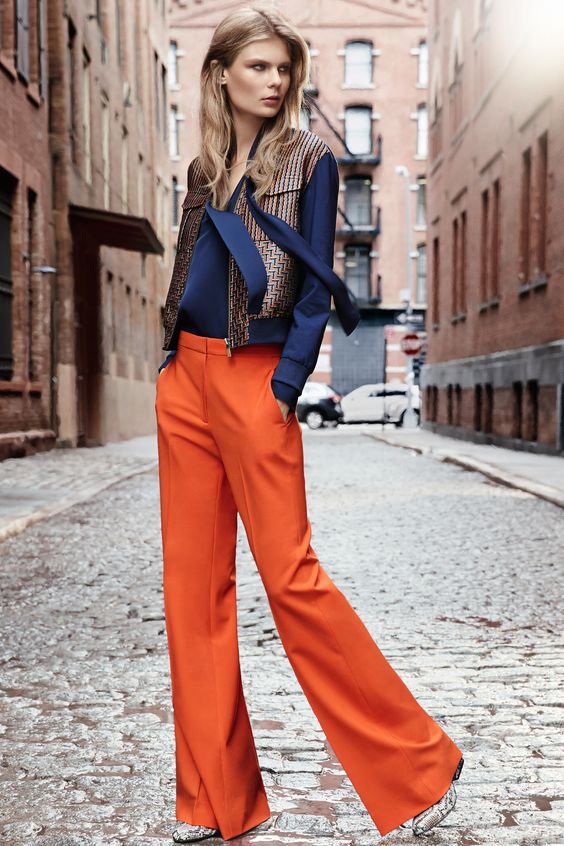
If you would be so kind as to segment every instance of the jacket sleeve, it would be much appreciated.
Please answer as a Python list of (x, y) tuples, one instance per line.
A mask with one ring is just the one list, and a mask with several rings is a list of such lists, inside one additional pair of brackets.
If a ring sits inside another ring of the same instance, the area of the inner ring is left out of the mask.
[[(295, 410), (298, 399), (309, 376), (315, 367), (325, 330), (331, 311), (331, 294), (326, 285), (312, 272), (306, 271), (297, 300), (294, 306), (292, 322), (282, 351), (280, 360), (273, 374), (271, 382), (273, 393), (279, 399), (288, 403), (291, 410)], [(333, 266), (339, 182), (338, 165), (329, 147), (316, 165), (301, 198), (300, 204), (301, 220), (300, 233), (333, 270)]]

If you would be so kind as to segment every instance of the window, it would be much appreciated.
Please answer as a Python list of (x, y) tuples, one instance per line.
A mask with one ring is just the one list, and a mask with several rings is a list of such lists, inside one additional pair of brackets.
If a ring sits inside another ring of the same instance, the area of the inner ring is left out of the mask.
[(70, 16), (68, 22), (67, 60), (68, 68), (70, 112), (70, 138), (71, 158), (73, 163), (77, 165), (78, 159), (78, 100), (76, 87), (77, 83), (76, 52), (76, 30)]
[(12, 306), (13, 293), (12, 278), (12, 258), (11, 241), (12, 233), (13, 203), (17, 182), (9, 173), (0, 167), (0, 379), (11, 379), (13, 371), (12, 342), (13, 319)]
[(501, 202), (500, 191), (501, 193), (500, 178), (494, 180), (493, 189), (492, 231), (491, 234), (491, 295), (496, 298), (499, 296), (500, 250), (501, 214)]
[(172, 226), (179, 226), (179, 213), (178, 190), (178, 181), (176, 176), (172, 176), (172, 193), (171, 197), (172, 201)]
[(172, 106), (169, 113), (170, 132), (169, 133), (169, 153), (171, 157), (179, 157), (179, 132), (178, 111), (176, 106)]
[(103, 204), (105, 209), (110, 209), (110, 118), (109, 101), (106, 95), (103, 95), (101, 100), (102, 114), (102, 164), (103, 186)]
[(366, 245), (347, 245), (345, 249), (345, 283), (349, 288), (355, 297), (362, 299), (367, 299), (369, 295), (370, 279), (370, 266), (369, 247)]
[(548, 140), (546, 132), (538, 139), (537, 148), (538, 152), (537, 173), (537, 212), (536, 219), (537, 223), (536, 242), (536, 261), (535, 274), (541, 274), (546, 271), (546, 252), (547, 230), (547, 199), (548, 193), (547, 189), (548, 167)]
[(521, 381), (513, 382), (513, 437), (521, 440), (523, 433), (522, 429), (523, 415), (523, 385)]
[(16, 43), (15, 47), (16, 51), (16, 66), (19, 74), (27, 81), (29, 81), (29, 17), (28, 0), (16, 0)]
[(154, 50), (153, 55), (153, 76), (155, 111), (155, 126), (158, 133), (160, 134), (161, 130), (161, 97), (160, 92), (159, 69), (159, 62), (158, 55)]
[(452, 316), (459, 314), (459, 264), (458, 260), (459, 252), (459, 222), (457, 217), (452, 222), (452, 247), (451, 254), (452, 276)]
[(350, 86), (359, 87), (364, 87), (369, 86), (372, 82), (372, 42), (367, 42), (356, 41), (347, 43), (345, 47), (345, 84)]
[(372, 116), (370, 107), (359, 106), (361, 107), (347, 107), (345, 110), (345, 139), (348, 150), (354, 155), (372, 154)]
[(482, 431), (482, 385), (477, 383), (474, 387), (474, 428), (476, 432)]
[(121, 67), (123, 58), (122, 39), (121, 14), (121, 0), (115, 0), (115, 36), (117, 55), (118, 63)]
[(46, 71), (46, 29), (45, 6), (45, 0), (37, 0), (37, 37), (36, 41), (37, 51), (37, 80), (39, 93), (40, 97), (44, 98), (46, 93), (47, 78)]
[(461, 234), (460, 249), (461, 253), (460, 258), (460, 306), (462, 314), (466, 312), (467, 304), (467, 213), (465, 209), (461, 214)]
[(439, 309), (440, 301), (439, 296), (440, 274), (440, 254), (439, 237), (435, 237), (433, 240), (433, 266), (432, 271), (433, 275), (432, 306), (432, 321), (434, 325), (438, 327), (439, 323)]
[(493, 432), (493, 421), (494, 393), (492, 383), (486, 383), (484, 386), (485, 393), (484, 426), (484, 432), (489, 433)]
[(354, 226), (370, 225), (371, 221), (371, 177), (354, 176), (346, 179), (345, 196), (345, 213), (348, 221)]
[(158, 236), (161, 237), (161, 226), (162, 212), (161, 201), (162, 203), (161, 194), (161, 181), (159, 176), (156, 180), (155, 193), (155, 225), (156, 231)]
[(452, 82), (449, 87), (451, 132), (454, 133), (462, 121), (463, 115), (463, 65), (458, 46), (454, 53), (452, 72)]
[(489, 224), (489, 192), (486, 188), (482, 193), (481, 214), (480, 273), (480, 294), (482, 302), (486, 302), (489, 294), (488, 273), (488, 246)]
[(466, 268), (467, 248), (466, 244), (467, 236), (467, 216), (466, 211), (462, 211), (459, 217), (453, 220), (452, 243), (452, 280), (453, 284), (452, 307), (452, 312), (453, 316), (458, 316), (466, 311)]
[(418, 188), (417, 195), (416, 222), (416, 226), (426, 226), (426, 176), (419, 176), (417, 179), (417, 184)]
[(417, 108), (417, 127), (416, 150), (417, 157), (426, 157), (428, 150), (428, 119), (427, 108), (425, 104), (419, 104)]
[(462, 390), (461, 386), (458, 382), (455, 386), (455, 408), (454, 425), (460, 426), (462, 418)]
[(539, 389), (538, 380), (527, 380), (526, 386), (527, 390), (527, 425), (525, 435), (526, 439), (532, 441), (538, 441), (539, 405)]
[(481, 207), (480, 256), (480, 298), (483, 303), (488, 302), (490, 298), (496, 298), (499, 293), (499, 257), (500, 219), (500, 180), (496, 179), (491, 190), (486, 188), (482, 193)]
[(438, 419), (439, 403), (438, 386), (434, 385), (433, 384), (431, 394), (431, 420), (437, 422)]
[(90, 59), (86, 51), (83, 51), (82, 78), (82, 124), (84, 167), (83, 171), (85, 181), (90, 185), (92, 181), (91, 131), (91, 114), (90, 91)]
[(419, 244), (417, 247), (417, 268), (416, 291), (416, 303), (426, 303), (426, 292), (427, 268), (426, 261), (426, 244)]
[(168, 62), (168, 72), (169, 86), (174, 87), (178, 86), (178, 57), (177, 53), (178, 47), (176, 40), (169, 43)]
[(167, 104), (167, 95), (166, 90), (167, 84), (166, 69), (164, 65), (161, 65), (161, 80), (162, 110), (162, 116), (163, 138), (166, 141), (168, 137)]
[(417, 81), (420, 86), (428, 86), (428, 47), (426, 41), (421, 41), (419, 45), (417, 76)]
[(28, 258), (25, 267), (26, 282), (27, 288), (26, 294), (27, 304), (27, 333), (28, 337), (27, 354), (27, 376), (30, 381), (36, 380), (37, 373), (35, 349), (38, 335), (34, 330), (34, 319), (38, 317), (37, 310), (34, 306), (34, 277), (32, 272), (33, 258), (36, 248), (36, 238), (37, 194), (31, 189), (27, 189), (27, 214), (26, 251)]
[(128, 212), (128, 152), (129, 148), (128, 137), (128, 132), (126, 127), (122, 125), (121, 154), (121, 198), (122, 212)]
[(522, 153), (521, 168), (521, 191), (520, 214), (520, 270), (519, 274), (521, 281), (525, 283), (529, 280), (530, 270), (530, 239), (531, 187), (531, 148), (529, 147)]
[(140, 152), (138, 155), (137, 180), (137, 202), (138, 214), (143, 217), (144, 213), (144, 157)]

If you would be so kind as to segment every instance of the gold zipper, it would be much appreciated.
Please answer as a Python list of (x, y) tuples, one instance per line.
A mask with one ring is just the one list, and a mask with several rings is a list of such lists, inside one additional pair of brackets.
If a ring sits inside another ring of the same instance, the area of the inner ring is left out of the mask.
[(225, 338), (227, 356), (231, 357), (232, 353), (231, 352), (231, 348), (230, 344), (231, 344), (229, 335), (230, 329), (230, 274), (228, 271), (228, 325), (227, 330), (228, 334)]

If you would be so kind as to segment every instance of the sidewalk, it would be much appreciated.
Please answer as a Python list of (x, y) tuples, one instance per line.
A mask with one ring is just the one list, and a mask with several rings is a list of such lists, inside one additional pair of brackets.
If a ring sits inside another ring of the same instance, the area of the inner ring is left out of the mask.
[(420, 428), (408, 430), (400, 429), (373, 431), (371, 427), (364, 430), (364, 434), (393, 446), (414, 450), (421, 454), (430, 456), (440, 461), (454, 463), (466, 469), (479, 472), (494, 481), (529, 493), (564, 508), (564, 458), (509, 449), (491, 445), (485, 445), (437, 434)]
[(99, 447), (71, 449), (56, 449), (20, 458), (9, 458), (0, 463), (0, 542), (24, 529), (33, 523), (59, 513), (122, 480), (138, 473), (145, 472), (157, 466), (156, 436), (150, 435)]

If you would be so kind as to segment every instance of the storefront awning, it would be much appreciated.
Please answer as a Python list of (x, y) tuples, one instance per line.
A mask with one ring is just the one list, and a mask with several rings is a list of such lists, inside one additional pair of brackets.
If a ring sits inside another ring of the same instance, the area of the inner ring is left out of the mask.
[(119, 213), (108, 210), (71, 204), (68, 209), (73, 236), (79, 236), (81, 240), (89, 241), (93, 245), (106, 246), (143, 253), (152, 253), (160, 255), (164, 254), (164, 246), (159, 239), (153, 227), (147, 218)]

